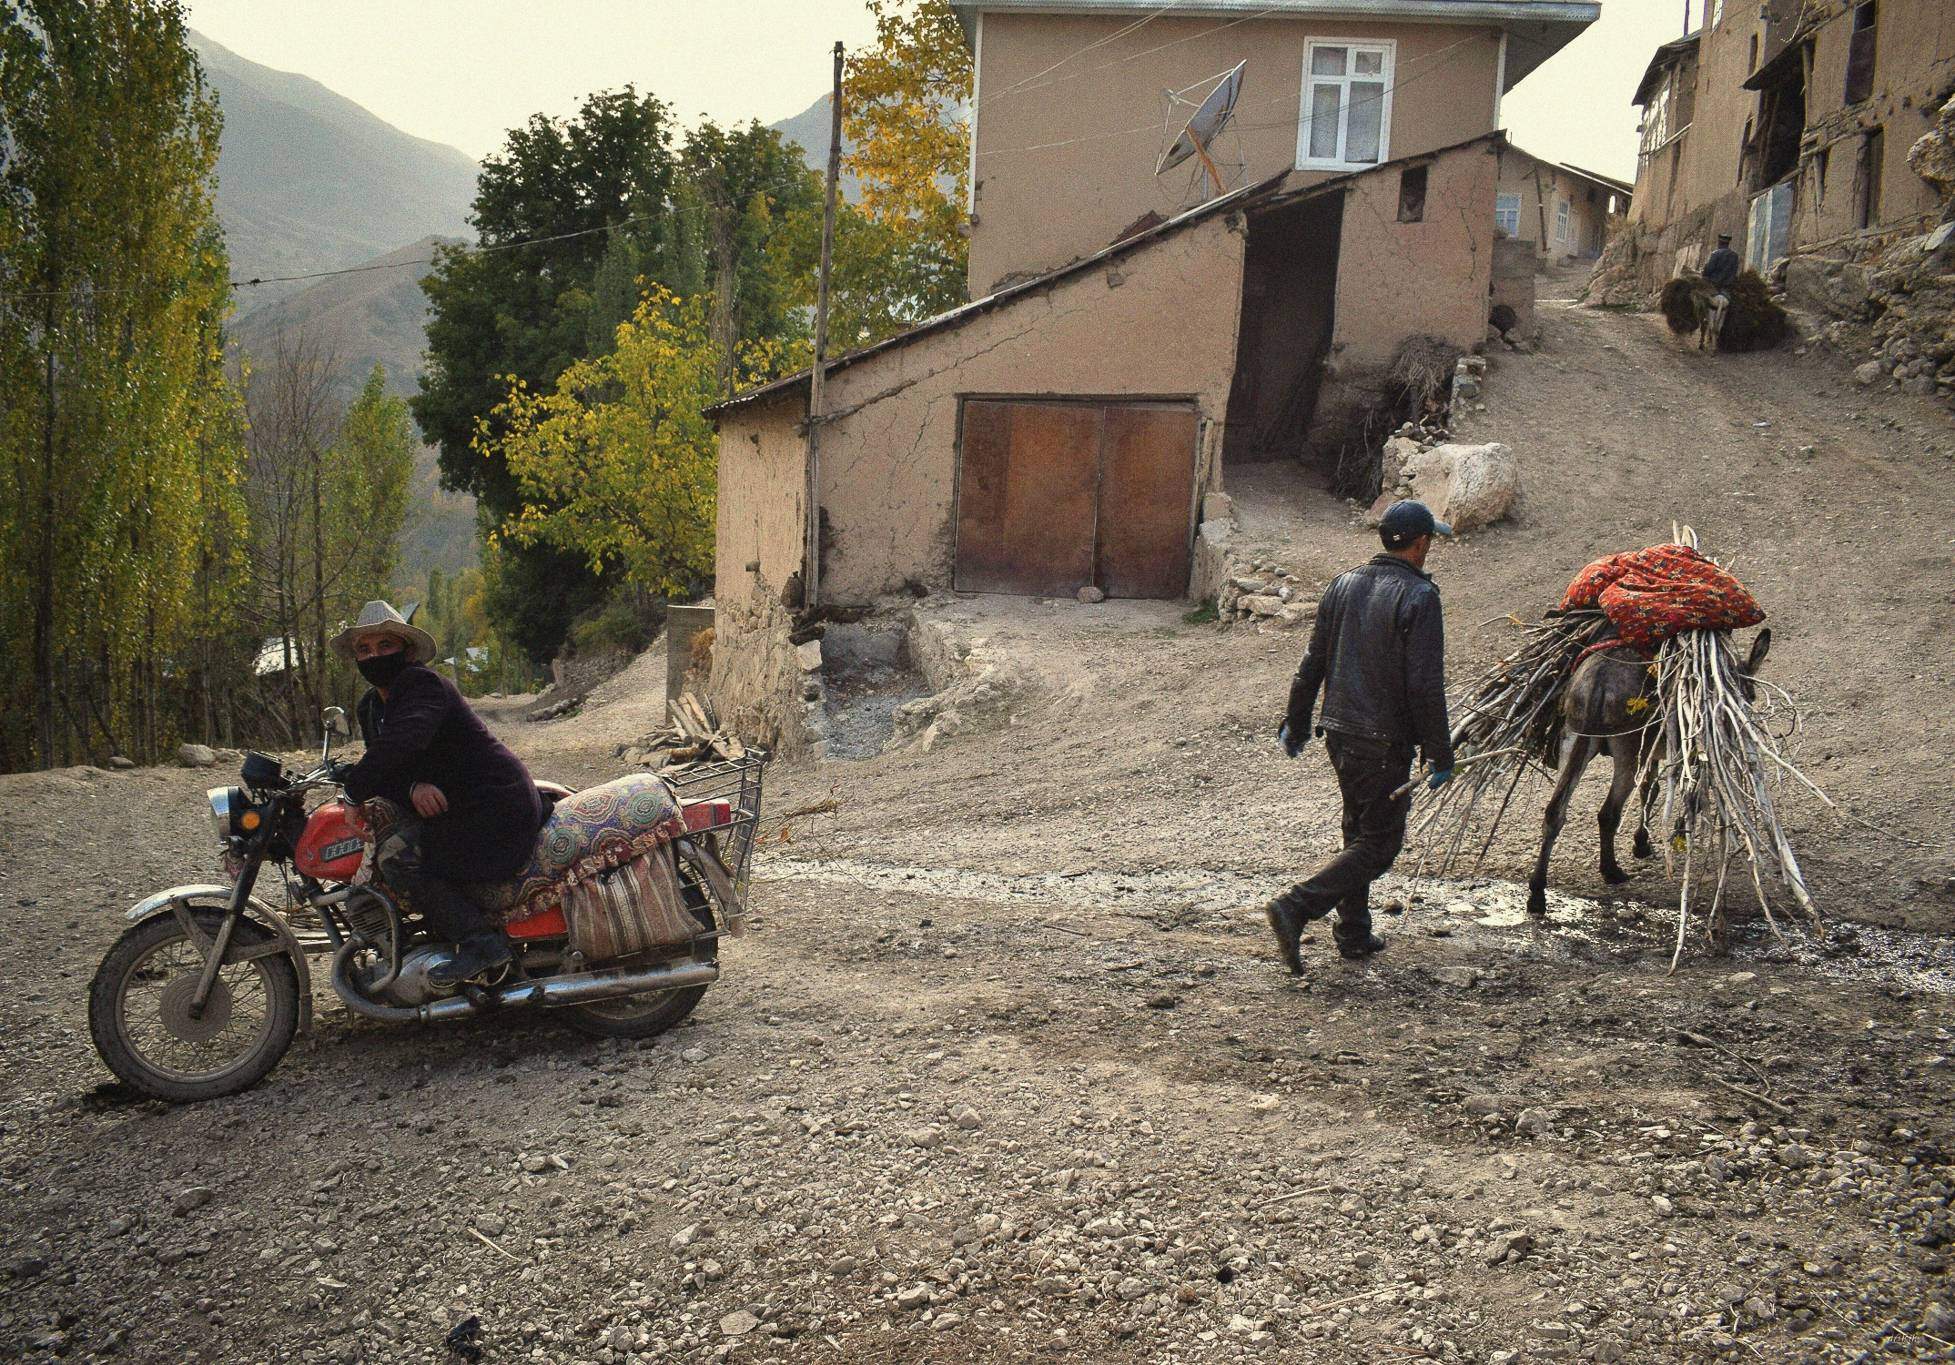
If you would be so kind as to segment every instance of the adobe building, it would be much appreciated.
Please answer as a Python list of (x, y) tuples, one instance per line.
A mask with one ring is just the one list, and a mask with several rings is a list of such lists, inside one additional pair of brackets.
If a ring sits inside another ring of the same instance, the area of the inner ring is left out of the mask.
[[(829, 364), (818, 452), (819, 600), (825, 607), (867, 605), (892, 594), (944, 590), (1068, 596), (1089, 585), (1113, 597), (1205, 597), (1219, 586), (1220, 561), (1199, 532), (1204, 495), (1223, 489), (1228, 462), (1298, 454), (1372, 396), (1363, 378), (1381, 373), (1407, 337), (1430, 336), (1463, 351), (1484, 339), (1491, 278), (1492, 208), (1501, 138), (1487, 137), (1315, 184), (1283, 172)], [(805, 593), (810, 375), (802, 371), (709, 408), (720, 442), (712, 694), (747, 732), (791, 742), (797, 669), (790, 639)]]
[(974, 60), (969, 281), (973, 298), (1096, 251), (1137, 221), (1169, 218), (1188, 206), (1189, 172), (1156, 178), (1152, 172), (1174, 120), (1189, 110), (1170, 108), (1163, 94), (1248, 63), (1235, 116), (1215, 152), (1249, 184), (1289, 170), (1302, 185), (1446, 147), (1499, 129), (1502, 96), (1597, 18), (1599, 4), (1566, 0), (1189, 0), (1171, 7), (1139, 0), (952, 0)]
[(1495, 225), (1504, 238), (1526, 242), (1542, 265), (1561, 265), (1599, 258), (1614, 226), (1628, 211), (1632, 188), (1629, 183), (1564, 164), (1548, 162), (1509, 144), (1501, 156), (1495, 206)]
[(1861, 261), (1932, 227), (1942, 215), (1946, 193), (1912, 167), (1947, 158), (1946, 107), (1955, 89), (1955, 6), (1944, 0), (1767, 0), (1762, 6), (1706, 0), (1709, 10), (1699, 30), (1656, 50), (1632, 100), (1642, 111), (1641, 146), (1628, 223), (1597, 281), (1608, 302), (1652, 292), (1679, 270), (1696, 268), (1724, 233), (1761, 274), (1797, 254)]
[[(1494, 280), (1496, 187), (1505, 141), (1497, 132), (1502, 94), (1595, 19), (1599, 5), (1572, 0), (1191, 0), (1168, 9), (1150, 0), (986, 0), (954, 6), (975, 60), (969, 304), (828, 364), (817, 440), (809, 441), (810, 375), (803, 371), (714, 406), (720, 446), (713, 695), (745, 733), (798, 743), (797, 623), (810, 610), (868, 606), (896, 594), (943, 591), (1177, 599), (1213, 593), (1223, 566), (1216, 535), (1203, 534), (1204, 507), (1242, 461), (1292, 457), (1327, 469), (1386, 405), (1401, 347), (1464, 351), (1484, 342)], [(1212, 166), (1156, 175), (1162, 152), (1190, 111), (1162, 91), (1200, 92), (1246, 61), (1231, 126), (1208, 146)]]

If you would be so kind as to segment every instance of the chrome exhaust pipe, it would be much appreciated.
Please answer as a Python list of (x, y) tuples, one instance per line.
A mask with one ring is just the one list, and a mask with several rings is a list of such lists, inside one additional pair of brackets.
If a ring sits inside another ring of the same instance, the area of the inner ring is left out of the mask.
[(336, 994), (354, 1012), (385, 1022), (433, 1022), (475, 1015), (487, 1009), (530, 1006), (557, 1007), (652, 992), (706, 985), (720, 978), (717, 963), (686, 961), (636, 968), (601, 969), (564, 977), (520, 981), (507, 986), (447, 997), (421, 1006), (391, 1006), (375, 1000), (351, 981), (350, 958), (359, 945), (348, 941), (335, 956), (330, 979)]

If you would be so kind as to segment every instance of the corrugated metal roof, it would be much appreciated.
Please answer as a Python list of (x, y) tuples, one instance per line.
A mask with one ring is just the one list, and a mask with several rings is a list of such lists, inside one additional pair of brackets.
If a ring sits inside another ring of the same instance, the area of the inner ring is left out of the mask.
[[(871, 357), (953, 327), (1178, 232), (1194, 224), (1233, 209), (1277, 203), (1292, 203), (1340, 188), (1358, 178), (1425, 161), (1482, 142), (1505, 141), (1504, 133), (1494, 131), (1423, 153), (1398, 158), (1358, 171), (1348, 172), (1288, 192), (1282, 184), (1297, 172), (1289, 169), (1200, 205), (1141, 232), (1113, 243), (1088, 256), (973, 301), (871, 345), (836, 357), (827, 364), (829, 376)], [(804, 369), (737, 394), (702, 410), (709, 418), (808, 385), (813, 370)]]

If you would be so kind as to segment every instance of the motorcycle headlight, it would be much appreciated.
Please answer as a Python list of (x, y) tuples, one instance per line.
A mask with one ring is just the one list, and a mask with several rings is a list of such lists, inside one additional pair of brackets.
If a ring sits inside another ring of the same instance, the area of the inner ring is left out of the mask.
[(248, 805), (242, 789), (236, 787), (208, 788), (207, 795), (209, 803), (213, 830), (222, 841), (237, 835), (236, 818)]

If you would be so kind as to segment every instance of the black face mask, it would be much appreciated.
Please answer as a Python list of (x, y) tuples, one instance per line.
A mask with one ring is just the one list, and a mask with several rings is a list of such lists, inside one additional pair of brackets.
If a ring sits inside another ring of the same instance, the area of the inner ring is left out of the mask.
[(376, 687), (388, 687), (410, 663), (404, 650), (357, 660), (356, 665), (363, 678)]

